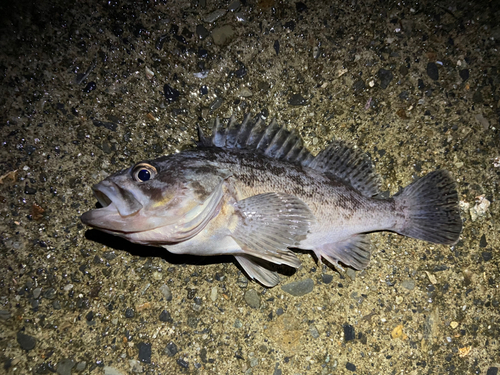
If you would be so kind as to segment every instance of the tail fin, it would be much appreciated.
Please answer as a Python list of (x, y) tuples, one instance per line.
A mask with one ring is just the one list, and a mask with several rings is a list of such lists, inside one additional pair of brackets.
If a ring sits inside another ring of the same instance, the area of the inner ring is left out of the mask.
[(450, 173), (444, 170), (438, 170), (428, 174), (405, 188), (399, 193), (394, 196), (398, 212), (403, 213), (405, 218), (396, 230), (399, 234), (431, 242), (442, 244), (454, 244), (458, 241), (462, 226), (458, 205), (458, 196), (455, 183)]

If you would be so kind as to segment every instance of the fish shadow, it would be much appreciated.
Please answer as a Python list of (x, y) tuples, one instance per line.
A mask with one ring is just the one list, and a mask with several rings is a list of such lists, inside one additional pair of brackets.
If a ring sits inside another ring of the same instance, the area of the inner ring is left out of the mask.
[(185, 254), (177, 254), (171, 253), (166, 249), (162, 247), (158, 247), (135, 244), (122, 238), (105, 233), (95, 229), (91, 229), (85, 232), (86, 239), (93, 242), (99, 243), (113, 250), (124, 251), (133, 256), (160, 258), (171, 264), (179, 265), (183, 264), (196, 265), (206, 265), (224, 263), (236, 263), (233, 256), (228, 255), (214, 256), (201, 256)]
[[(162, 247), (158, 247), (135, 244), (124, 239), (95, 229), (90, 229), (85, 232), (85, 236), (87, 240), (98, 243), (105, 246), (110, 249), (118, 251), (124, 251), (133, 256), (160, 258), (173, 265), (197, 265), (201, 266), (208, 265), (226, 263), (233, 263), (249, 280), (251, 279), (245, 271), (232, 255), (208, 256), (204, 256), (184, 254), (177, 254), (171, 253), (166, 249)], [(277, 271), (280, 275), (288, 277), (292, 276), (297, 270), (291, 267), (284, 265), (279, 265), (263, 262), (261, 265), (272, 271)]]

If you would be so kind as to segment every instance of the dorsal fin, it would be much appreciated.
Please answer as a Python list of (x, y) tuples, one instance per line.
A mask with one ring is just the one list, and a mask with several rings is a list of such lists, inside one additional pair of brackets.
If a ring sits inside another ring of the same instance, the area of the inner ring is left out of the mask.
[(303, 141), (296, 130), (289, 131), (284, 127), (280, 127), (274, 119), (267, 127), (265, 122), (259, 114), (253, 118), (248, 113), (240, 125), (232, 115), (227, 126), (223, 126), (217, 117), (215, 120), (211, 138), (205, 137), (200, 128), (198, 128), (199, 136), (198, 147), (238, 148), (254, 150), (271, 158), (287, 161), (300, 164), (305, 160), (312, 160), (313, 156), (309, 152), (304, 146)]
[(239, 125), (233, 115), (226, 126), (222, 125), (218, 118), (215, 119), (211, 137), (205, 137), (200, 127), (198, 147), (212, 147), (249, 149), (275, 159), (283, 160), (311, 168), (332, 176), (343, 181), (356, 189), (364, 195), (370, 197), (380, 193), (380, 177), (375, 173), (370, 158), (360, 150), (352, 148), (342, 141), (335, 140), (315, 157), (305, 147), (302, 139), (296, 130), (289, 131), (284, 127), (279, 126), (274, 118), (268, 126), (259, 114), (252, 119), (249, 113)]
[(333, 140), (331, 144), (317, 155), (310, 163), (303, 163), (303, 165), (325, 173), (329, 173), (338, 178), (346, 182), (356, 189), (365, 196), (371, 197), (380, 193), (380, 189), (381, 181), (379, 175), (375, 172), (370, 159), (367, 155), (358, 149), (355, 149), (349, 146), (344, 142), (339, 140)]

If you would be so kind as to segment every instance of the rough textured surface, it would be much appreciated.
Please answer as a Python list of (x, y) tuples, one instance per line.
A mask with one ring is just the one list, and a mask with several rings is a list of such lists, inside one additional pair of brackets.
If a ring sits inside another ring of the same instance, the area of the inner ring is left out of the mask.
[[(497, 373), (500, 366), (499, 226), (498, 187), (500, 171), (498, 39), (500, 11), (496, 2), (421, 2), (415, 3), (347, 2), (325, 5), (318, 1), (290, 3), (273, 1), (219, 2), (194, 1), (82, 2), (43, 1), (2, 3), (0, 11), (0, 106), (0, 300), (1, 304), (0, 361), (6, 374), (53, 373), (56, 369), (87, 374), (170, 373), (231, 374), (428, 373), (436, 374)], [(130, 163), (189, 147), (196, 134), (197, 122), (206, 130), (212, 117), (242, 116), (249, 111), (258, 112), (298, 130), (313, 153), (323, 148), (332, 137), (348, 140), (370, 154), (384, 180), (384, 189), (393, 193), (421, 175), (438, 168), (449, 169), (456, 178), (461, 196), (464, 225), (461, 241), (454, 247), (432, 245), (385, 232), (373, 236), (371, 265), (354, 277), (318, 266), (310, 253), (298, 254), (304, 266), (294, 274), (282, 274), (282, 284), (312, 278), (314, 291), (301, 297), (290, 296), (278, 287), (267, 290), (245, 278), (230, 258), (202, 258), (175, 256), (160, 249), (137, 246), (85, 229), (78, 216), (96, 203), (89, 186)], [(258, 309), (245, 303), (245, 292), (254, 288), (261, 300)], [(163, 311), (168, 311), (170, 319), (159, 319)]]

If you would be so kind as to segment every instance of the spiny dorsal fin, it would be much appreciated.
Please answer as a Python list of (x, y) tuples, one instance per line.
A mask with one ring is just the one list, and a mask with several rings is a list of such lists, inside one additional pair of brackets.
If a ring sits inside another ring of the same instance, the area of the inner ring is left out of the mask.
[(259, 114), (253, 118), (248, 113), (241, 124), (238, 124), (234, 117), (231, 117), (227, 126), (222, 125), (218, 118), (215, 119), (211, 138), (205, 137), (200, 127), (198, 128), (199, 138), (198, 146), (205, 147), (238, 148), (254, 150), (271, 158), (287, 161), (300, 164), (305, 160), (312, 160), (313, 156), (309, 152), (304, 146), (303, 141), (296, 130), (289, 131), (284, 127), (280, 127), (274, 119), (267, 126), (265, 122)]
[(380, 193), (380, 178), (375, 172), (368, 156), (361, 151), (353, 148), (341, 141), (335, 140), (315, 157), (305, 147), (302, 139), (296, 130), (289, 131), (284, 127), (279, 126), (274, 118), (268, 126), (259, 114), (253, 118), (248, 113), (240, 125), (232, 115), (227, 126), (222, 125), (218, 118), (215, 119), (211, 137), (205, 137), (199, 127), (199, 139), (198, 146), (205, 147), (236, 148), (253, 150), (272, 158), (302, 165), (302, 166), (312, 168), (324, 173), (330, 174), (352, 186), (364, 195), (370, 197)]
[(344, 142), (339, 140), (334, 140), (327, 148), (319, 153), (314, 159), (309, 162), (302, 163), (302, 165), (312, 168), (325, 173), (329, 173), (346, 182), (356, 189), (365, 196), (370, 197), (379, 194), (381, 182), (380, 177), (375, 172), (370, 159), (367, 155), (358, 149), (355, 149), (349, 146)]

